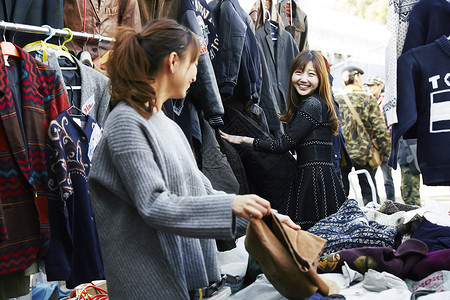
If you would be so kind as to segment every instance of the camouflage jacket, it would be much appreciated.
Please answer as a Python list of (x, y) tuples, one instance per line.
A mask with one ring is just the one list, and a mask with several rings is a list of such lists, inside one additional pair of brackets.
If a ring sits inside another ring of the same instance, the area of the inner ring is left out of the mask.
[[(391, 148), (390, 136), (375, 97), (364, 91), (359, 86), (353, 85), (348, 85), (344, 90), (351, 102), (355, 110), (359, 115), (362, 122), (367, 133), (377, 140), (382, 156), (389, 157)], [(347, 150), (354, 164), (360, 166), (367, 164), (371, 156), (370, 147), (371, 149), (371, 140), (369, 140), (362, 127), (353, 116), (350, 110), (344, 100), (342, 94), (337, 94), (335, 97), (339, 104), (341, 112), (341, 119)]]

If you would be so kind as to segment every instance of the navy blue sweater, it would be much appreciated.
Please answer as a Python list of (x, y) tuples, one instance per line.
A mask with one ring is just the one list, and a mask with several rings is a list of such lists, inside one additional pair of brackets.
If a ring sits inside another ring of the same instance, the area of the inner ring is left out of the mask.
[(409, 19), (408, 31), (405, 40), (402, 52), (402, 54), (413, 48), (431, 43), (440, 37), (444, 34), (450, 34), (450, 3), (445, 0), (421, 0), (415, 4), (410, 14)]
[(450, 148), (450, 42), (445, 35), (430, 44), (412, 49), (400, 56), (398, 60), (397, 79), (397, 108), (398, 122), (392, 126), (392, 149), (388, 164), (395, 168), (397, 164), (396, 158), (399, 138), (404, 135), (404, 139), (413, 138), (418, 138), (417, 154), (425, 185), (450, 185), (450, 152), (446, 150)]

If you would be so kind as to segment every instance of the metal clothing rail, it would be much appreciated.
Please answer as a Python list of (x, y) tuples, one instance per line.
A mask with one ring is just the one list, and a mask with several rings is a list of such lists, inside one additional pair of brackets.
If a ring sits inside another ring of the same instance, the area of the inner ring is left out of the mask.
[(84, 39), (90, 41), (95, 40), (101, 42), (110, 42), (108, 43), (114, 42), (114, 38), (102, 36), (97, 34), (93, 34), (85, 32), (79, 32), (71, 31), (71, 33), (65, 29), (54, 29), (46, 25), (42, 26), (44, 27), (23, 24), (6, 22), (2, 20), (0, 23), (0, 29), (20, 32), (40, 34), (44, 34), (62, 37), (69, 37), (72, 32), (73, 38)]

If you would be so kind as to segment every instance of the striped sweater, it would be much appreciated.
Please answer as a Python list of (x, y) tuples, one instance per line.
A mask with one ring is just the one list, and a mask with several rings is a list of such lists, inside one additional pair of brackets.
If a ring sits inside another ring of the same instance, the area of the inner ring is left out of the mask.
[(234, 196), (213, 190), (210, 181), (199, 171), (188, 143), (180, 127), (161, 112), (155, 113), (147, 121), (126, 103), (122, 102), (113, 109), (106, 122), (102, 139), (95, 150), (89, 180), (89, 190), (99, 233), (110, 299), (189, 299), (188, 291), (208, 285), (212, 281), (218, 280), (220, 275), (215, 256), (215, 245), (214, 238), (231, 238), (235, 236), (237, 223), (232, 213), (232, 200)]

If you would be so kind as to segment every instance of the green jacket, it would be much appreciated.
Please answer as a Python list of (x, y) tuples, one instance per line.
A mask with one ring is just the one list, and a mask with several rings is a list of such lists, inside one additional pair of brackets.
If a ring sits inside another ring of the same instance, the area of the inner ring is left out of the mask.
[[(387, 158), (390, 154), (391, 146), (390, 136), (375, 97), (361, 89), (358, 85), (348, 85), (344, 90), (351, 102), (355, 110), (359, 115), (362, 122), (367, 133), (377, 140), (382, 155)], [(364, 132), (363, 127), (359, 125), (356, 119), (351, 112), (344, 100), (342, 94), (337, 94), (335, 97), (339, 104), (341, 112), (342, 127), (346, 143), (347, 150), (354, 164), (358, 166), (366, 165), (371, 157), (371, 141)]]

